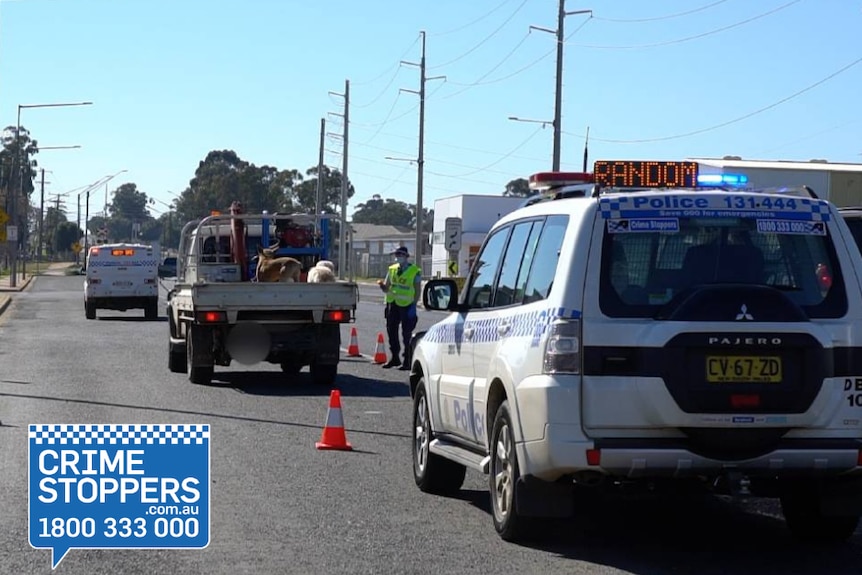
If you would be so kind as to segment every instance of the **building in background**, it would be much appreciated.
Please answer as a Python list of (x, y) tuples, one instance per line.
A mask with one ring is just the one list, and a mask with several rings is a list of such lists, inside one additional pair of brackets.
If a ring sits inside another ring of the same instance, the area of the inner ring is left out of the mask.
[[(491, 227), (501, 218), (521, 206), (526, 198), (487, 195), (465, 194), (436, 200), (434, 204), (434, 218), (431, 242), (430, 274), (427, 267), (423, 266), (423, 275), (433, 277), (466, 277), (470, 267)], [(461, 218), (461, 249), (456, 255), (457, 271), (454, 275), (449, 273), (450, 255), (446, 249), (444, 234), (446, 218)]]
[(832, 163), (825, 160), (795, 161), (784, 161), (744, 160), (738, 156), (726, 156), (722, 158), (688, 158), (699, 163), (699, 174), (745, 174), (748, 178), (748, 185), (755, 188), (800, 186), (805, 185), (812, 189), (819, 198), (828, 200), (840, 207), (853, 206), (862, 206), (862, 164), (854, 163)]

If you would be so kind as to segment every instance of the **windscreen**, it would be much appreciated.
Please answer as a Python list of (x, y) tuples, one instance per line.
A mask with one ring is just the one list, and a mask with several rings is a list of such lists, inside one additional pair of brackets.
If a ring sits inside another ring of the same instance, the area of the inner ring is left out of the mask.
[(622, 230), (620, 221), (606, 220), (603, 243), (600, 304), (605, 314), (615, 317), (651, 317), (675, 298), (700, 286), (715, 284), (744, 284), (769, 286), (783, 292), (811, 317), (841, 317), (847, 309), (843, 282), (826, 222), (790, 222), (728, 217), (680, 217), (663, 230), (656, 224), (637, 230), (630, 220)]

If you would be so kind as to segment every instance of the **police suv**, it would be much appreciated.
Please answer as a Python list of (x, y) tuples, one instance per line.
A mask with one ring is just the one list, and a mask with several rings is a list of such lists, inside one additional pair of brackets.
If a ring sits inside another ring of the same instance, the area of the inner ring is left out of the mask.
[(485, 240), (461, 294), (452, 279), (430, 280), (422, 292), (425, 308), (452, 312), (414, 340), (410, 382), (413, 406), (413, 463), (415, 483), (425, 492), (444, 493), (459, 490), (467, 467), (488, 474), (494, 527), (504, 540), (525, 536), (534, 518), (571, 514), (578, 492), (701, 487), (732, 495), (780, 498), (788, 528), (802, 540), (843, 540), (855, 532), (862, 506), (862, 257), (838, 209), (806, 187), (763, 190), (748, 189), (745, 176), (701, 173), (695, 162), (597, 161), (591, 174), (542, 173), (530, 177), (532, 187), (547, 190), (496, 223)]
[(86, 261), (84, 291), (85, 315), (87, 319), (96, 319), (96, 309), (104, 309), (126, 311), (130, 309), (144, 309), (145, 319), (156, 319), (158, 315), (158, 260), (151, 245), (133, 243), (112, 243), (89, 247)]

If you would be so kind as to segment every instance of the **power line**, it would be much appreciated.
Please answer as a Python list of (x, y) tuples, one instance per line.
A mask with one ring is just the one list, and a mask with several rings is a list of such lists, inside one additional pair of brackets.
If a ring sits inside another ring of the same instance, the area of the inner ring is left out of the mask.
[(353, 82), (353, 86), (359, 86), (368, 85), (373, 83), (388, 73), (394, 68), (400, 67), (400, 62), (409, 52), (415, 46), (419, 39), (418, 35), (407, 49), (403, 52), (402, 56), (397, 59), (393, 64), (388, 67), (382, 72), (373, 78), (369, 80), (362, 82)]
[(478, 23), (487, 18), (513, 0), (505, 0), (478, 18), (472, 21), (453, 29), (438, 33), (428, 34), (428, 37), (437, 37), (449, 35), (461, 31)]
[[(713, 126), (681, 134), (656, 138), (652, 138), (631, 140), (592, 138), (593, 140), (607, 143), (628, 144), (657, 142), (683, 138), (704, 133), (730, 125), (744, 120), (774, 108), (811, 90), (819, 86), (862, 62), (862, 56), (854, 61), (820, 80), (794, 93), (771, 104), (741, 116)], [(566, 132), (569, 136), (584, 137), (580, 135)]]
[(526, 4), (530, 0), (523, 0), (507, 19), (482, 40), (477, 44), (459, 56), (444, 63), (428, 67), (429, 70), (431, 70), (447, 66), (458, 61), (459, 61), (472, 53), (490, 40), (494, 36), (502, 30)]
[(497, 165), (508, 158), (532, 140), (543, 128), (540, 126), (524, 140), (509, 152), (493, 162), (487, 165), (472, 171), (461, 174), (450, 174), (434, 173), (434, 174), (442, 177), (461, 178), (480, 172)]
[(699, 34), (678, 39), (648, 44), (621, 46), (579, 44), (566, 42), (567, 45), (584, 48), (615, 50), (623, 50), (640, 49), (658, 47), (682, 43), (713, 35), (747, 24), (754, 21), (774, 14), (791, 6), (800, 2), (802, 0), (793, 0), (785, 4), (771, 10), (733, 24)]
[(621, 19), (597, 17), (595, 18), (598, 20), (617, 23), (637, 23), (648, 22), (672, 19), (692, 14), (703, 11), (726, 2), (728, 0), (718, 0), (718, 1), (687, 11), (662, 16), (642, 18), (632, 19)]

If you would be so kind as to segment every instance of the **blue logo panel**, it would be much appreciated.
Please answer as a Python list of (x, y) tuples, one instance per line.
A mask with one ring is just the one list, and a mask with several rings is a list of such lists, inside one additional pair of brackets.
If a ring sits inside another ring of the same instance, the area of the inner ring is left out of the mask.
[(159, 549), (170, 548), (197, 549), (206, 547), (210, 540), (210, 425), (109, 425), (85, 424), (81, 425), (30, 425), (28, 434), (29, 454), (29, 542), (32, 547), (52, 549), (52, 569), (56, 567), (71, 548), (109, 549)]

